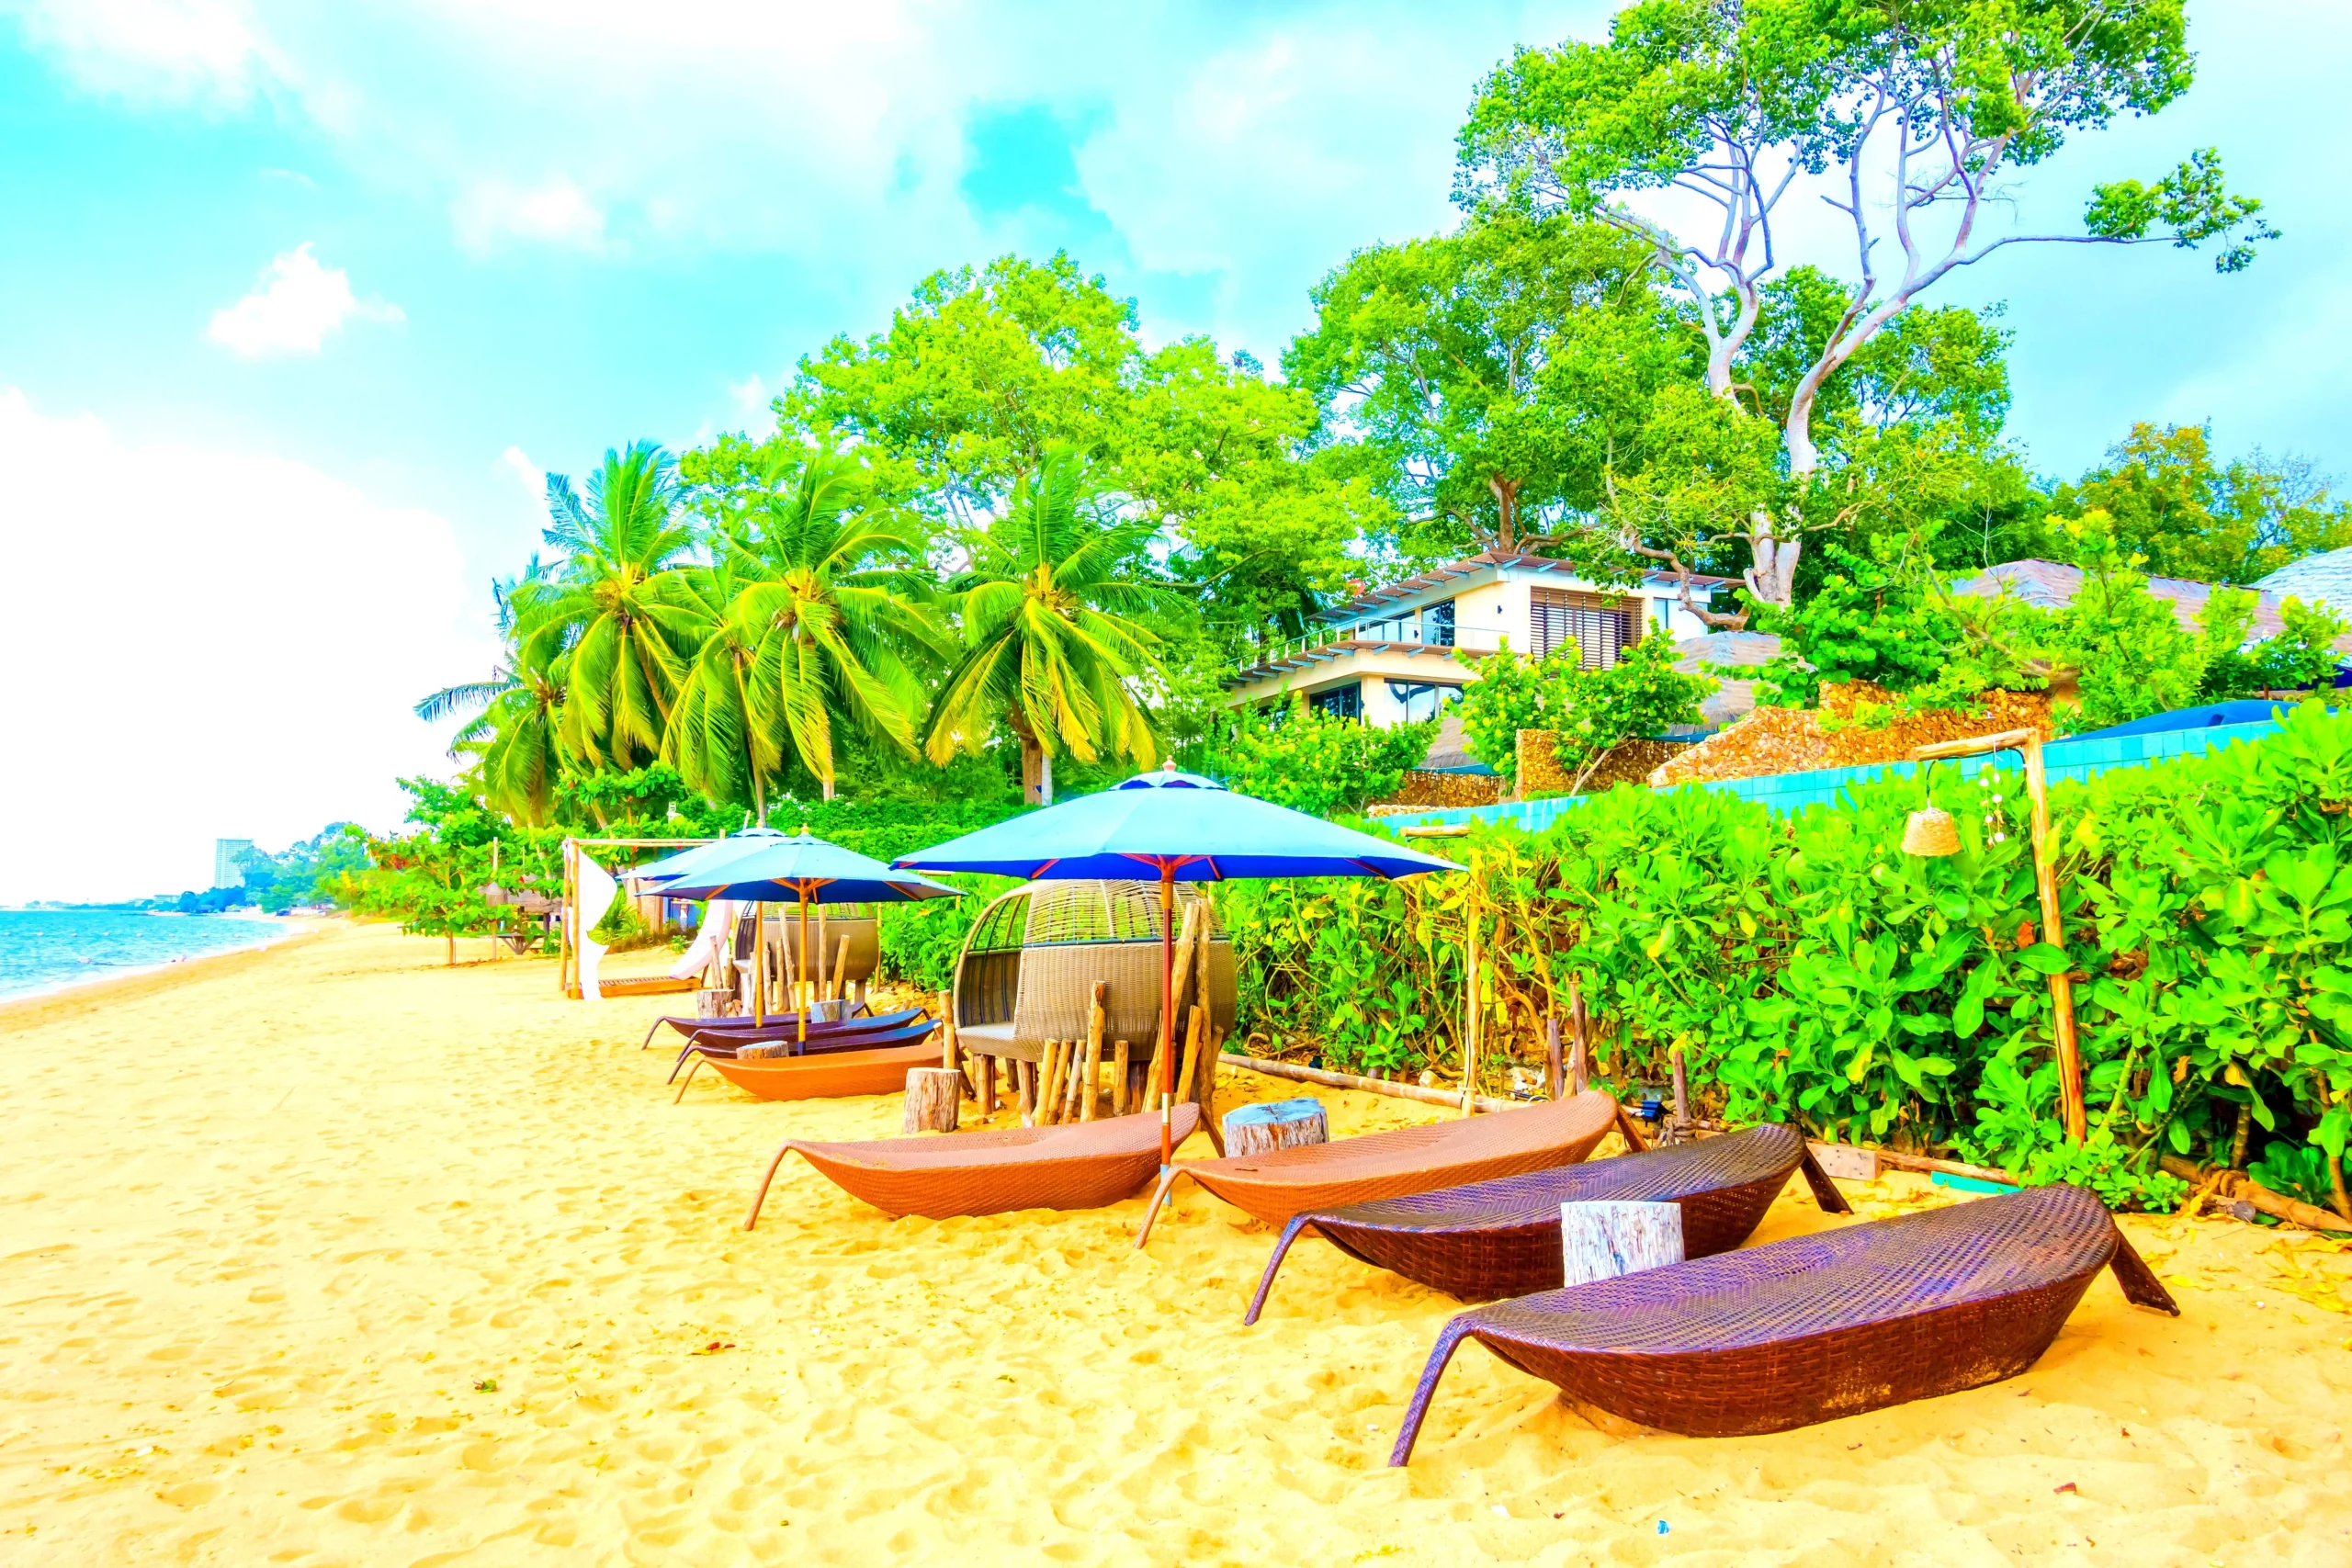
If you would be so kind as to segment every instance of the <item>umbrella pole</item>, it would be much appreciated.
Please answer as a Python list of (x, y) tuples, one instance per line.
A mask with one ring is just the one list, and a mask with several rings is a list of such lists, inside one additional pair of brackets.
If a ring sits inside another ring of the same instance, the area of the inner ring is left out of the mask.
[(1160, 1015), (1160, 1033), (1156, 1066), (1161, 1119), (1160, 1140), (1160, 1163), (1163, 1172), (1172, 1162), (1172, 1123), (1173, 956), (1172, 936), (1175, 868), (1172, 863), (1163, 862), (1161, 868), (1160, 893), (1162, 965), (1162, 1006)]
[(754, 1027), (763, 1026), (765, 1021), (765, 983), (763, 942), (764, 929), (764, 903), (760, 901), (754, 905), (754, 950), (752, 957)]
[(808, 985), (809, 945), (808, 914), (808, 902), (811, 886), (807, 881), (796, 885), (800, 896), (799, 908), (800, 958), (799, 969), (802, 995), (798, 998), (797, 1039), (804, 1044), (807, 1037), (807, 1019), (813, 990)]

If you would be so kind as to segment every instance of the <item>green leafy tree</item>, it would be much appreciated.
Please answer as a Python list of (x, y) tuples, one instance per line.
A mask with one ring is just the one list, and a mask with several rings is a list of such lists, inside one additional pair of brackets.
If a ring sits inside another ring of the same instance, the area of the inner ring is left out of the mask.
[(526, 826), (543, 826), (551, 819), (557, 784), (567, 765), (562, 736), (562, 710), (568, 682), (567, 626), (551, 618), (539, 618), (526, 629), (514, 614), (518, 597), (527, 603), (545, 584), (536, 558), (520, 579), (493, 584), (498, 627), (509, 645), (506, 659), (489, 680), (446, 687), (419, 701), (413, 711), (429, 724), (463, 713), (475, 716), (452, 737), (451, 758), (474, 757), (489, 803)]
[(746, 788), (764, 818), (764, 781), (795, 756), (831, 798), (836, 778), (836, 723), (913, 757), (915, 731), (927, 702), (922, 671), (945, 658), (945, 645), (922, 600), (927, 589), (913, 565), (922, 557), (923, 533), (873, 502), (869, 476), (855, 457), (821, 449), (764, 453), (756, 474), (723, 491), (718, 566), (705, 592), (725, 602), (685, 682), (669, 734), (683, 771), (715, 798), (739, 798)]
[(922, 748), (935, 764), (984, 746), (1000, 720), (1011, 727), (1021, 748), (1023, 802), (1051, 805), (1054, 758), (1065, 750), (1082, 763), (1122, 756), (1148, 768), (1158, 755), (1157, 742), (1136, 687), (1155, 668), (1160, 638), (1134, 617), (1168, 610), (1165, 588), (1143, 577), (1144, 551), (1157, 529), (1148, 519), (1118, 519), (1101, 505), (1082, 457), (1072, 451), (1051, 452), (1036, 474), (1017, 483), (1004, 515), (967, 537), (970, 564), (952, 583), (949, 600), (960, 622), (963, 647), (934, 703)]
[(1645, 248), (1603, 225), (1569, 219), (1531, 219), (1505, 209), (1465, 224), (1456, 234), (1361, 250), (1313, 291), (1317, 323), (1284, 354), (1287, 378), (1315, 393), (1336, 434), (1352, 436), (1381, 461), (1393, 502), (1418, 526), (1406, 541), (1410, 555), (1459, 554), (1466, 547), (1517, 551), (1544, 542), (1557, 506), (1594, 504), (1617, 426), (1638, 423), (1644, 376), (1690, 375), (1690, 335), (1670, 331), (1647, 284)]
[(2056, 619), (2055, 646), (2062, 658), (2077, 671), (2080, 718), (2086, 728), (2098, 728), (2190, 705), (2199, 697), (2208, 654), (2206, 642), (2182, 626), (2171, 604), (2150, 594), (2143, 576), (2116, 541), (2103, 513), (2094, 512), (2069, 526), (2077, 542), (2075, 563), (2085, 574), (2074, 602)]
[(623, 451), (608, 451), (583, 500), (565, 475), (548, 475), (548, 498), (552, 522), (543, 537), (560, 554), (545, 576), (524, 580), (511, 594), (517, 635), (526, 640), (554, 633), (564, 640), (566, 679), (559, 731), (565, 753), (589, 766), (633, 767), (659, 754), (671, 705), (695, 650), (709, 629), (709, 614), (678, 572), (696, 543), (682, 511), (674, 465), (667, 453), (647, 441)]
[[(2097, 187), (2079, 234), (1988, 233), (1987, 207), (2075, 134), (2102, 128), (2119, 113), (2154, 114), (2188, 90), (2193, 75), (2179, 0), (2047, 0), (2030, 8), (1965, 0), (1862, 0), (1834, 6), (1805, 0), (1644, 0), (1617, 13), (1608, 42), (1521, 51), (1485, 82), (1460, 137), (1459, 196), (1466, 204), (1576, 213), (1615, 225), (1648, 246), (1705, 340), (1704, 390), (1736, 407), (1742, 360), (1765, 315), (1767, 286), (1796, 260), (1781, 204), (1819, 195), (1844, 216), (1862, 274), (1793, 382), (1773, 427), (1794, 492), (1784, 504), (1758, 507), (1739, 523), (1747, 587), (1760, 604), (1791, 604), (1806, 532), (1823, 527), (1824, 511), (1804, 495), (1823, 466), (1817, 423), (1828, 384), (1929, 288), (2010, 244), (2054, 242), (2222, 243), (2220, 270), (2241, 269), (2270, 231), (2255, 202), (2224, 190), (2216, 154), (2203, 151), (2155, 183), (2124, 181)], [(1666, 189), (1700, 205), (1703, 219), (1682, 230), (1638, 212), (1628, 199)]]
[(2215, 460), (2208, 429), (2196, 425), (2159, 426), (2143, 422), (2108, 452), (2107, 462), (2074, 484), (2059, 485), (2051, 501), (2054, 516), (2042, 539), (2030, 542), (2023, 553), (2043, 553), (2061, 545), (2063, 521), (2096, 510), (2105, 513), (2120, 547), (2143, 558), (2151, 573), (2214, 583), (2246, 584), (2302, 556), (2352, 544), (2352, 504), (2333, 499), (2328, 485), (2306, 458), (2269, 459), (2260, 450), (2224, 465)]
[(1438, 729), (1437, 720), (1377, 728), (1322, 712), (1299, 695), (1288, 709), (1274, 714), (1247, 714), (1214, 753), (1207, 766), (1230, 787), (1238, 792), (1319, 816), (1356, 811), (1397, 791), (1406, 772), (1420, 765)]
[(1660, 628), (1623, 653), (1618, 662), (1602, 670), (1577, 670), (1562, 689), (1565, 703), (1546, 718), (1555, 736), (1555, 755), (1563, 766), (1575, 772), (1568, 793), (1579, 795), (1599, 769), (1627, 742), (1660, 737), (1676, 726), (1701, 722), (1701, 703), (1717, 688), (1712, 679), (1678, 671), (1679, 651), (1671, 636)]
[(1546, 729), (1571, 701), (1567, 692), (1580, 671), (1579, 654), (1573, 644), (1546, 657), (1533, 658), (1516, 653), (1504, 637), (1496, 652), (1479, 662), (1477, 679), (1465, 685), (1458, 710), (1466, 750), (1507, 781), (1515, 781), (1518, 771), (1517, 735), (1522, 729)]

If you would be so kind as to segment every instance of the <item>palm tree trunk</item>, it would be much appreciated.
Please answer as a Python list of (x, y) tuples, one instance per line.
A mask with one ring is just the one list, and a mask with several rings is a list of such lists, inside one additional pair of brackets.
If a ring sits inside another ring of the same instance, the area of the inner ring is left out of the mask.
[(1053, 804), (1052, 756), (1042, 745), (1021, 709), (1015, 708), (1009, 716), (1010, 725), (1019, 740), (1021, 750), (1023, 797), (1025, 805), (1049, 806)]

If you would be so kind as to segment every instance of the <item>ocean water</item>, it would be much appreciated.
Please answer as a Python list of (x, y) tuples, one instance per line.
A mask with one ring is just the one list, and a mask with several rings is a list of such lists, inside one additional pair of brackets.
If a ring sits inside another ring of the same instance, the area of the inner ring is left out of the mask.
[(0, 998), (48, 992), (78, 984), (154, 968), (196, 956), (264, 945), (288, 933), (288, 926), (280, 920), (225, 916), (163, 916), (117, 911), (0, 910)]

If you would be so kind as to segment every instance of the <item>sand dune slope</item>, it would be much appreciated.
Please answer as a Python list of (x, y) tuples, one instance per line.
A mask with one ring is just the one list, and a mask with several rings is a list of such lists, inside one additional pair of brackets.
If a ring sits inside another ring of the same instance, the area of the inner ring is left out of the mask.
[[(2332, 1244), (2218, 1222), (2128, 1222), (2188, 1311), (2177, 1322), (2135, 1311), (2102, 1279), (2042, 1364), (2015, 1382), (1770, 1438), (1707, 1441), (1602, 1429), (1478, 1349), (1458, 1359), (1408, 1472), (1384, 1467), (1405, 1398), (1452, 1302), (1305, 1244), (1260, 1327), (1238, 1325), (1271, 1235), (1189, 1186), (1147, 1256), (1128, 1246), (1140, 1209), (893, 1223), (791, 1163), (756, 1234), (737, 1227), (761, 1164), (783, 1137), (894, 1134), (896, 1099), (769, 1106), (703, 1078), (674, 1109), (660, 1085), (668, 1056), (634, 1048), (657, 1003), (566, 1004), (541, 962), (440, 968), (442, 943), (359, 927), (148, 986), (0, 1012), (0, 1562), (11, 1563), (1069, 1562), (2007, 1563), (2342, 1563), (2352, 1560), (2352, 1476), (2342, 1457), (2352, 1372), (2346, 1258)], [(1325, 1093), (1342, 1134), (1419, 1119), (1420, 1107)], [(1937, 1200), (1908, 1179), (1852, 1189), (1865, 1214)], [(1767, 1219), (1763, 1239), (1828, 1223), (1791, 1195)]]

